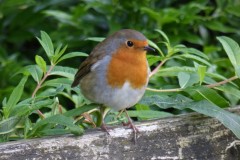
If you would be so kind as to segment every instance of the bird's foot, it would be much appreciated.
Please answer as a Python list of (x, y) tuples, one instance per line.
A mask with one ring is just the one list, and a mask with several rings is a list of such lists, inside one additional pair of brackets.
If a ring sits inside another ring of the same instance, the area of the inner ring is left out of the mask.
[(126, 123), (124, 122), (122, 122), (122, 123), (123, 126), (127, 126), (132, 129), (133, 129), (134, 133), (140, 133), (139, 129), (134, 125), (132, 121), (130, 121)]
[(101, 123), (103, 124), (99, 127), (104, 131), (107, 132), (108, 135), (110, 135), (109, 131), (105, 123)]
[(137, 133), (141, 133), (140, 132), (138, 129), (133, 123), (126, 110), (125, 108), (124, 111), (125, 112), (128, 119), (128, 122), (126, 123), (123, 122), (122, 124), (125, 126), (129, 126), (131, 129), (132, 127), (132, 129), (134, 133), (134, 142), (136, 145), (137, 139)]

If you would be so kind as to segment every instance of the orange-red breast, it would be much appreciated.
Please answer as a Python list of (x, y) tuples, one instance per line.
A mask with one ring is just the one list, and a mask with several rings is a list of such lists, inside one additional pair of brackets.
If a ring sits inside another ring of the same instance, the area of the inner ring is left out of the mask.
[[(123, 29), (113, 34), (108, 37), (94, 48), (87, 59), (83, 62), (81, 64), (73, 82), (72, 87), (76, 86), (80, 84), (81, 91), (84, 96), (91, 101), (111, 108), (115, 110), (124, 110), (128, 118), (130, 127), (134, 129), (135, 135), (138, 130), (133, 124), (126, 111), (126, 109), (135, 105), (142, 97), (145, 91), (148, 81), (149, 70), (148, 63), (146, 57), (146, 51), (151, 50), (155, 50), (149, 46), (146, 37), (141, 33), (137, 31), (129, 29)], [(102, 128), (106, 130), (104, 123), (102, 123)]]

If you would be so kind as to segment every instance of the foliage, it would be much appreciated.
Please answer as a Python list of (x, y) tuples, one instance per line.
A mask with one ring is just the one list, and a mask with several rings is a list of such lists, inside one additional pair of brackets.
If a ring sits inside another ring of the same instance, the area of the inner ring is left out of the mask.
[[(67, 133), (72, 133), (78, 135), (82, 134), (84, 126), (75, 123), (79, 122), (74, 120), (74, 117), (90, 110), (96, 107), (95, 105), (86, 105), (82, 108), (81, 105), (73, 111), (65, 111), (59, 103), (58, 95), (62, 94), (75, 103), (78, 104), (82, 99), (79, 89), (71, 89), (71, 83), (75, 72), (66, 67), (55, 67), (58, 63), (69, 58), (81, 56), (86, 56), (87, 54), (80, 52), (73, 52), (63, 55), (67, 47), (68, 46), (61, 47), (61, 45), (54, 49), (52, 41), (46, 32), (41, 31), (41, 38), (37, 38), (44, 49), (49, 61), (50, 65), (47, 66), (47, 62), (42, 57), (38, 55), (35, 56), (36, 65), (31, 65), (24, 68), (19, 73), (24, 74), (22, 79), (12, 92), (8, 100), (6, 97), (2, 102), (3, 106), (0, 125), (1, 142), (9, 139), (9, 137), (21, 137), (28, 138), (46, 135), (51, 135)], [(20, 100), (23, 93), (24, 87), (30, 75), (36, 81), (36, 87), (31, 96), (31, 97), (21, 100)], [(39, 118), (34, 123), (30, 120), (29, 116), (38, 112)], [(45, 80), (49, 77), (55, 75), (60, 75), (68, 78), (53, 78), (49, 80)], [(39, 110), (45, 108), (49, 108), (50, 111), (43, 113)], [(76, 94), (72, 95), (71, 90), (75, 91)], [(41, 89), (40, 95), (36, 93)], [(71, 75), (71, 79), (69, 79), (69, 75)], [(82, 118), (78, 120), (84, 119)]]
[[(83, 60), (96, 44), (94, 41), (101, 41), (106, 35), (122, 28), (132, 28), (143, 32), (149, 39), (149, 44), (157, 49), (157, 53), (148, 54), (148, 62), (153, 71), (150, 78), (149, 87), (144, 97), (128, 114), (136, 120), (144, 120), (164, 117), (191, 111), (195, 111), (216, 118), (240, 138), (239, 123), (239, 116), (222, 109), (239, 104), (240, 95), (239, 86), (240, 51), (239, 47), (240, 35), (239, 29), (240, 22), (238, 9), (240, 5), (239, 1), (233, 0), (221, 0), (211, 1), (203, 0), (178, 2), (174, 0), (164, 1), (153, 0), (133, 1), (122, 1), (112, 0), (94, 1), (90, 0), (78, 1), (56, 1), (13, 0), (9, 1), (2, 1), (0, 5), (0, 27), (1, 31), (0, 38), (0, 72), (1, 76), (0, 83), (0, 99), (1, 103), (0, 108), (0, 141), (4, 141), (50, 135), (71, 133), (79, 135), (83, 133), (84, 129), (99, 126), (99, 112), (95, 105), (88, 101), (82, 96), (79, 88), (70, 88), (79, 60)], [(116, 112), (110, 111), (105, 119), (108, 124), (116, 124), (126, 120), (124, 115), (117, 116)], [(39, 35), (40, 30), (46, 30)], [(60, 44), (69, 44), (64, 47)], [(116, 6), (113, 11), (112, 6)], [(38, 38), (33, 37), (38, 34)]]

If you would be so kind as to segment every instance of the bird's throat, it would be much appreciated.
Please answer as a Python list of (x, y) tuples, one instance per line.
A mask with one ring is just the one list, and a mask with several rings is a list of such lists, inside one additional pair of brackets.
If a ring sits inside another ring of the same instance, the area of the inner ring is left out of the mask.
[(124, 85), (125, 82), (129, 82), (132, 88), (139, 89), (146, 85), (148, 77), (148, 72), (147, 74), (148, 67), (146, 59), (146, 53), (142, 51), (137, 52), (135, 51), (131, 53), (131, 51), (127, 51), (124, 49), (119, 49), (117, 53), (113, 54), (113, 56), (109, 64), (109, 66), (107, 72), (107, 82), (111, 87), (115, 87), (120, 88)]

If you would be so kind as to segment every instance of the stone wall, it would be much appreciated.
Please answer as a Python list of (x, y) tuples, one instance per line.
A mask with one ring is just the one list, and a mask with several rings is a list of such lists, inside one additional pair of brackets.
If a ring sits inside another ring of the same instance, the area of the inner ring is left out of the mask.
[[(162, 160), (193, 159), (204, 160), (202, 159), (215, 160), (223, 159), (230, 160), (240, 159), (240, 141), (235, 137), (231, 131), (226, 128), (214, 118), (207, 117), (194, 113), (193, 114), (183, 115), (174, 117), (144, 122), (136, 124), (140, 131), (138, 135), (136, 145), (133, 141), (134, 136), (131, 129), (118, 126), (110, 131), (110, 136), (98, 129), (90, 130), (86, 132), (83, 136), (63, 135), (65, 136), (39, 138), (39, 139), (22, 140), (16, 142), (0, 143), (0, 160), (10, 160), (33, 159), (37, 160), (44, 159), (65, 159), (72, 160), (76, 159), (83, 160), (99, 160), (103, 159), (112, 160), (124, 160), (133, 159), (138, 160), (145, 159), (152, 160), (157, 159)], [(240, 107), (231, 110), (234, 112), (240, 113)]]

